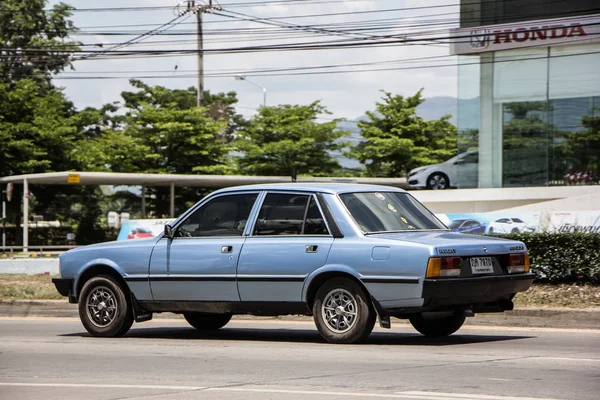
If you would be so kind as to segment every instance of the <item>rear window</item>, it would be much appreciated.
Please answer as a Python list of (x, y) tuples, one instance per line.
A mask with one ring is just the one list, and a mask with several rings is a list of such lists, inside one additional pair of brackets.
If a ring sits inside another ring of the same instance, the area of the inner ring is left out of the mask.
[(415, 199), (406, 193), (400, 192), (361, 192), (357, 193), (348, 193), (340, 194), (340, 198), (362, 231), (369, 233), (419, 230), (447, 230), (446, 226), (441, 222), (428, 210)]

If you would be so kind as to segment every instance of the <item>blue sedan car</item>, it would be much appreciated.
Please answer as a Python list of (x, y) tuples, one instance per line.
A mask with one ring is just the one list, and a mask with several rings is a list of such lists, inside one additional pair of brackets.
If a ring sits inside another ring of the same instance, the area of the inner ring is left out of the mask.
[(447, 336), (458, 330), (467, 316), (485, 312), (500, 312), (512, 309), (514, 295), (529, 288), (535, 276), (529, 270), (527, 250), (522, 242), (453, 233), (419, 202), (403, 190), (390, 187), (349, 184), (278, 184), (235, 187), (217, 191), (203, 199), (153, 238), (97, 244), (68, 251), (60, 256), (61, 277), (53, 280), (58, 291), (79, 307), (79, 314), (84, 327), (94, 336), (117, 336), (125, 334), (134, 323), (150, 319), (154, 313), (166, 312), (181, 313), (195, 329), (214, 330), (225, 326), (234, 314), (275, 315), (293, 314), (312, 315), (318, 330), (325, 340), (334, 343), (357, 343), (368, 337), (377, 319), (382, 327), (390, 328), (390, 317), (406, 318), (422, 335)]
[(467, 233), (485, 233), (485, 225), (475, 220), (469, 219), (453, 219), (448, 226), (452, 232)]

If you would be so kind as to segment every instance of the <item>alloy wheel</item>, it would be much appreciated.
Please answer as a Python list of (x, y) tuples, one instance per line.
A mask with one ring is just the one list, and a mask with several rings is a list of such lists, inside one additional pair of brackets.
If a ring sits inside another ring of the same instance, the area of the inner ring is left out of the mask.
[(356, 299), (351, 293), (346, 290), (337, 288), (327, 294), (322, 304), (321, 314), (326, 326), (332, 331), (336, 333), (344, 333), (350, 330), (354, 325), (357, 319), (358, 313), (358, 308)]

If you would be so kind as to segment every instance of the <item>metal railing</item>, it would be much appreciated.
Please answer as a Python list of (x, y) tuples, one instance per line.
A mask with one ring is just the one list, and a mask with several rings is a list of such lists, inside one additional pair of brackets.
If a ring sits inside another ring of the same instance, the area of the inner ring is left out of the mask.
[[(54, 252), (59, 251), (64, 251), (79, 247), (82, 245), (28, 245), (27, 247), (21, 246), (8, 246), (0, 247), (0, 252), (4, 254), (10, 254), (10, 257), (12, 257), (17, 253), (30, 254), (43, 253), (48, 251), (52, 251)], [(25, 248), (28, 251), (24, 251)]]

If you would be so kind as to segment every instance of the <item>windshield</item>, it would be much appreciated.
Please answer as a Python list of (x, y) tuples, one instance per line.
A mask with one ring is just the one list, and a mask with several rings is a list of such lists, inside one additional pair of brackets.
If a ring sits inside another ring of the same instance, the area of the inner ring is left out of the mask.
[(352, 216), (363, 232), (372, 233), (378, 232), (424, 230), (437, 230), (448, 229), (433, 214), (411, 196), (406, 193), (398, 192), (361, 192), (340, 194), (340, 198)]

